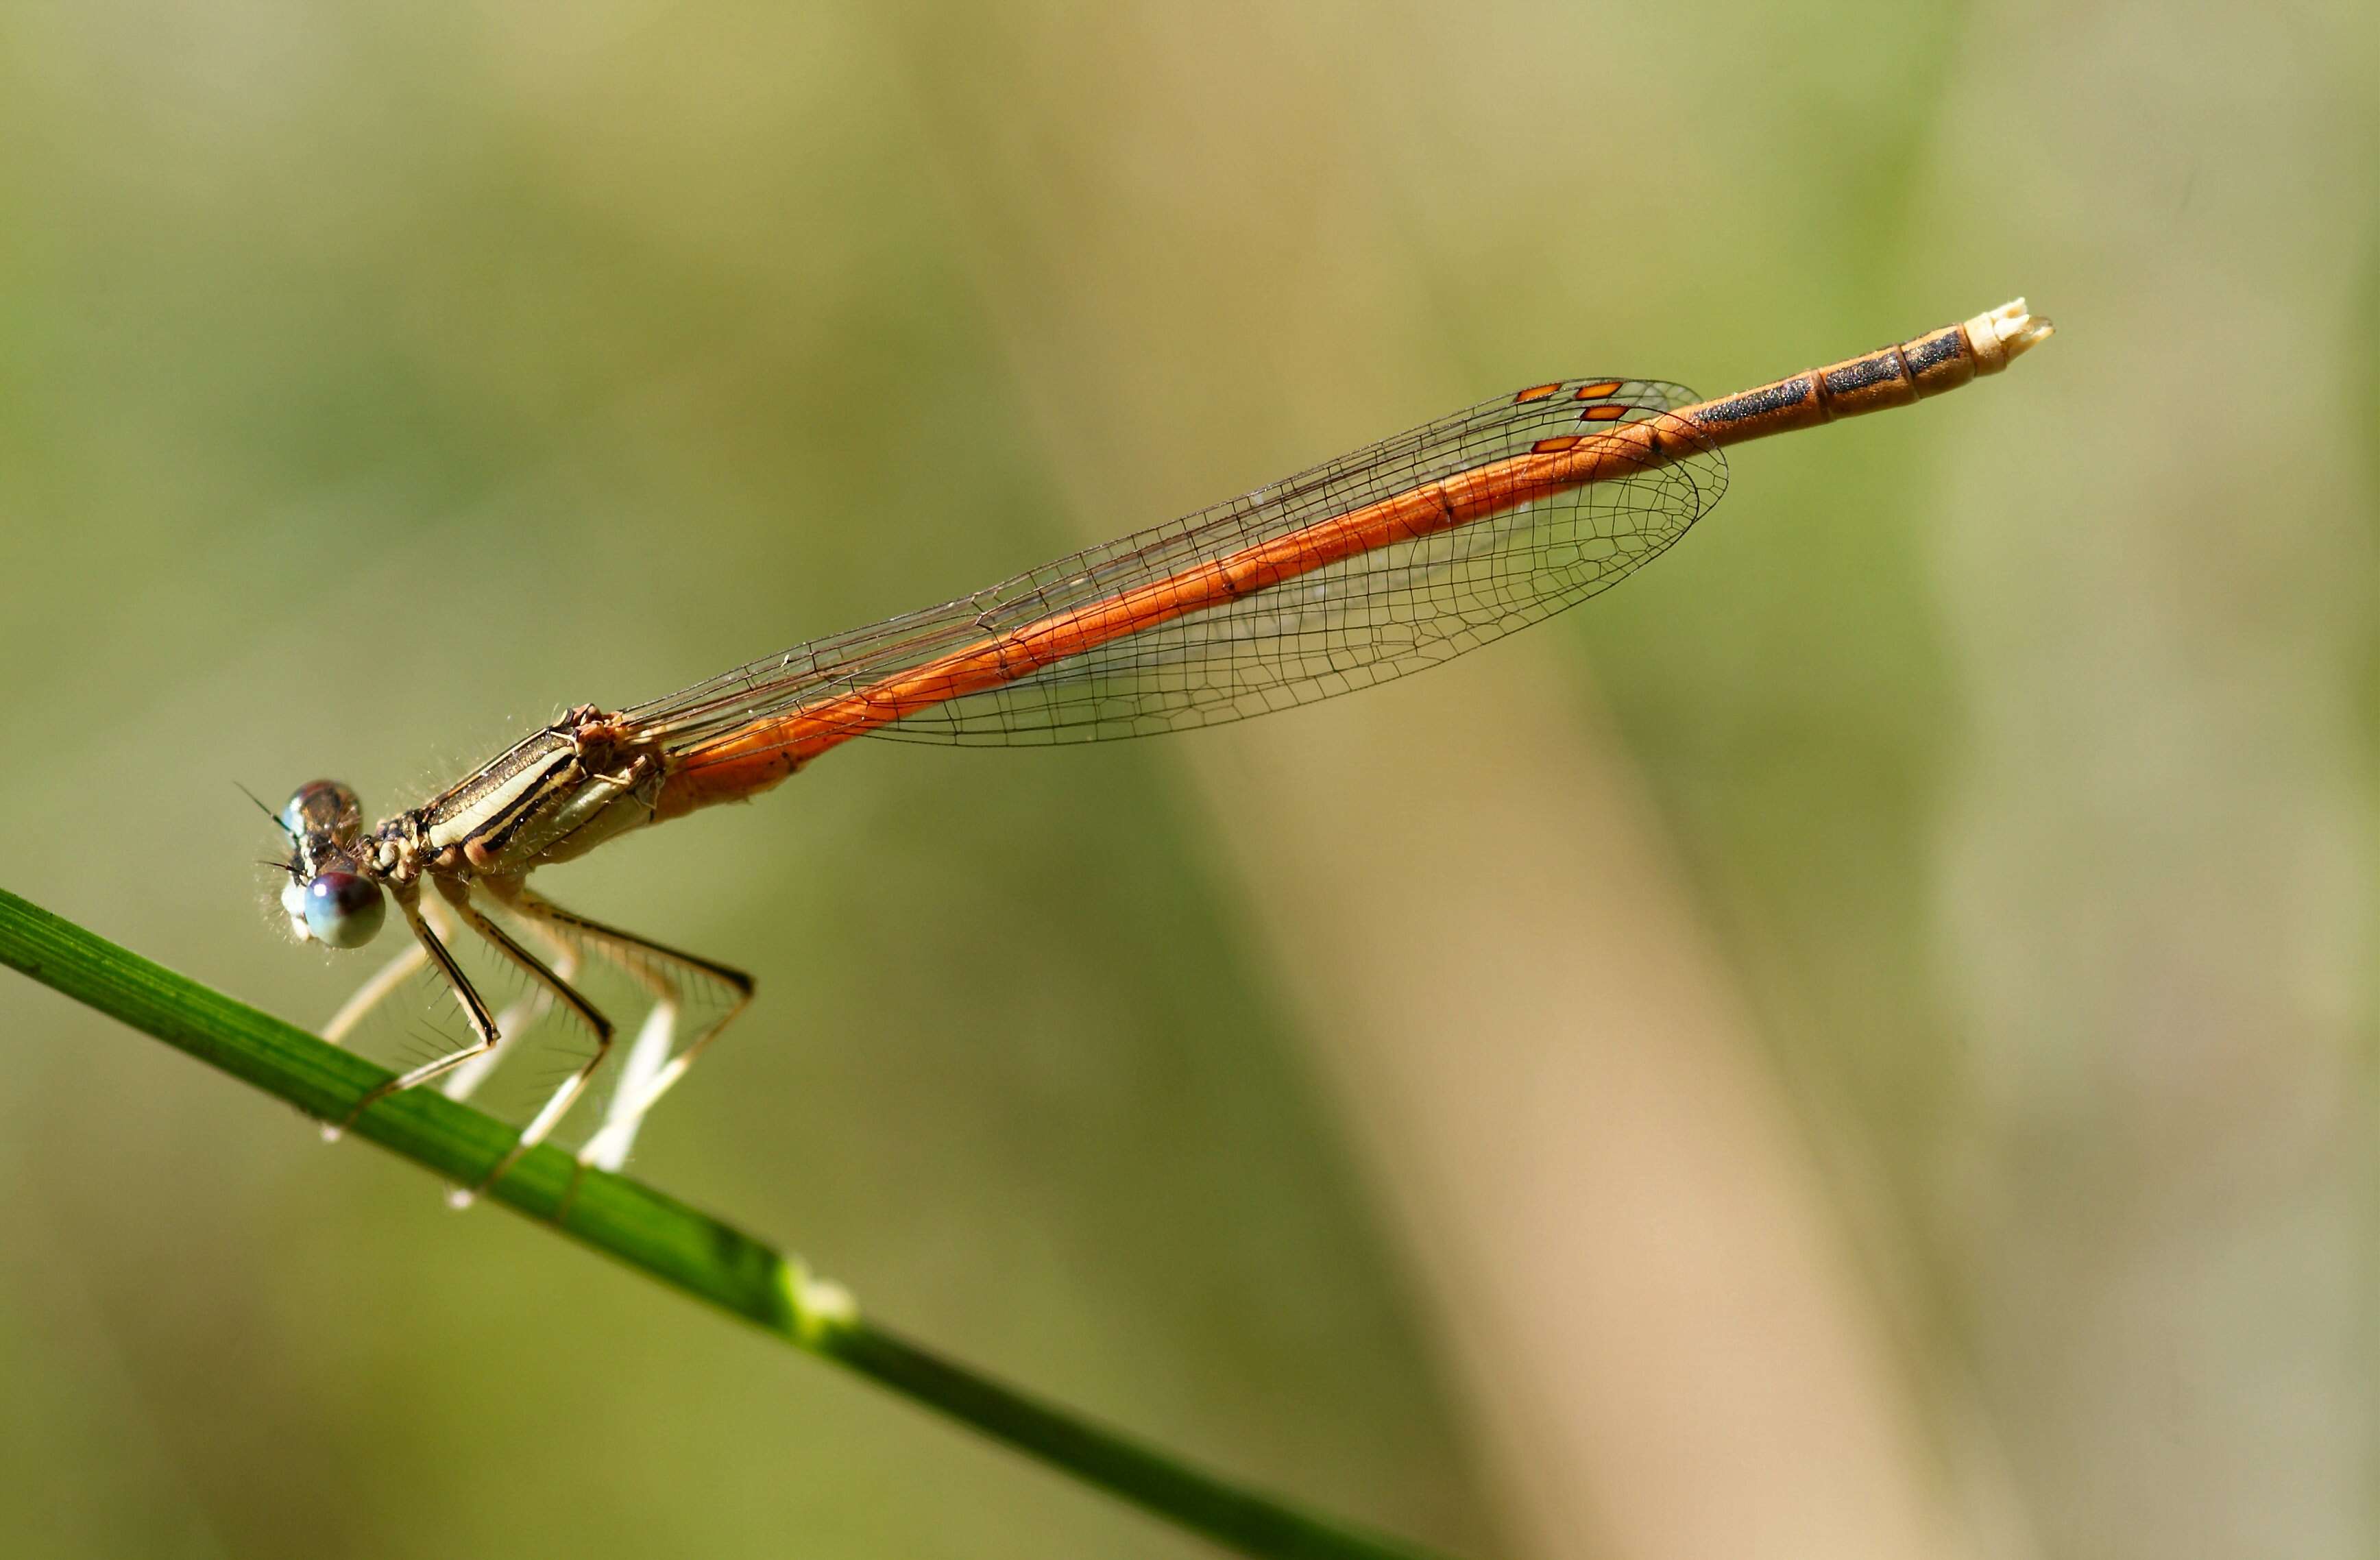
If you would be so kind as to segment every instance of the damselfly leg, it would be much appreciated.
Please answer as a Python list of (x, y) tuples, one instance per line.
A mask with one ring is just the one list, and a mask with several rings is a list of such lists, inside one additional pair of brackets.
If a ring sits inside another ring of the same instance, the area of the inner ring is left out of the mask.
[[(495, 1016), (499, 1032), (513, 1041), (521, 1039), (553, 1009), (555, 1003), (550, 990), (533, 982), (523, 994)], [(468, 1102), (501, 1061), (501, 1053), (483, 1053), (449, 1073), (440, 1084), (442, 1094), (456, 1102)], [(577, 983), (579, 961), (577, 950), (565, 943), (551, 938), (534, 925), (523, 926), (542, 946), (549, 967), (565, 984)]]
[(321, 1032), (321, 1037), (332, 1045), (342, 1046), (359, 1024), (430, 962), (427, 950), (419, 941), (409, 944), (346, 1000)]
[[(580, 1162), (611, 1171), (624, 1163), (644, 1115), (673, 1087), (716, 1038), (751, 1002), (756, 986), (751, 976), (741, 971), (567, 911), (516, 882), (504, 901), (520, 914), (594, 950), (645, 988), (655, 1003), (635, 1043), (600, 1128), (579, 1153)], [(703, 976), (731, 994), (728, 1008), (672, 1056), (676, 1018), (684, 1011), (687, 974)]]
[[(339, 1124), (325, 1129), (325, 1137), (337, 1138), (372, 1106), (392, 1095), (440, 1077), (480, 1055), (494, 1052), (502, 1035), (485, 1004), (446, 945), (428, 923), (417, 883), (393, 885), (390, 890), (426, 959), (436, 967), (460, 1003), (475, 1038), (471, 1044), (411, 1069), (369, 1090)], [(451, 903), (454, 896), (441, 880), (441, 890)]]
[[(471, 1023), (473, 1040), (387, 1082), (326, 1135), (335, 1136), (370, 1104), (404, 1089), (440, 1079), (448, 1098), (468, 1099), (516, 1042), (559, 1003), (594, 1040), (592, 1051), (541, 1104), (505, 1156), (475, 1189), (455, 1194), (459, 1204), (483, 1191), (554, 1131), (593, 1082), (613, 1050), (617, 1030), (607, 1015), (576, 986), (582, 949), (620, 972), (652, 1000), (597, 1128), (577, 1154), (581, 1165), (614, 1171), (625, 1161), (644, 1116), (753, 998), (754, 981), (739, 970), (567, 911), (514, 879), (488, 879), (472, 886), (441, 879), (436, 896), (399, 905), (418, 932), (414, 943), (373, 976), (325, 1026), (324, 1037), (340, 1044), (413, 975), (433, 965)], [(494, 1017), (451, 950), (458, 920), (529, 979), (529, 990)], [(675, 1045), (690, 984), (710, 983), (727, 994), (727, 1006), (680, 1050)], [(484, 889), (496, 907), (519, 918), (519, 938), (472, 901), (472, 888)], [(540, 944), (544, 957), (524, 946), (523, 937)]]

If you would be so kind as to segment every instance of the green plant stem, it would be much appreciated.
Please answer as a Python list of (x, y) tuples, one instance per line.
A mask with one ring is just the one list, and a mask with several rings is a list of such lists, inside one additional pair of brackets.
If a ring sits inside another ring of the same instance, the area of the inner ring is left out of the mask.
[[(747, 1234), (626, 1177), (578, 1168), (572, 1156), (546, 1145), (527, 1154), (488, 1197), (627, 1265), (1170, 1520), (1254, 1555), (1421, 1560), (1427, 1552), (1335, 1522), (1231, 1483), (1189, 1464), (941, 1358), (863, 1318), (846, 1293)], [(12, 894), (0, 889), (0, 961), (323, 1120), (343, 1120), (367, 1091), (391, 1075), (374, 1064), (109, 942)], [(430, 1089), (417, 1089), (384, 1100), (356, 1123), (353, 1131), (460, 1186), (477, 1185), (513, 1144), (515, 1130)]]

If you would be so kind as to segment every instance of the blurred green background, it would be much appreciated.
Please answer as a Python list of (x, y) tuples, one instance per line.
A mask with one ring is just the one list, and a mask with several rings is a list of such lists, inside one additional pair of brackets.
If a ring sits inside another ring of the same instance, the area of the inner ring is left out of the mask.
[[(388, 813), (575, 701), (631, 702), (801, 639), (944, 599), (1512, 387), (1567, 373), (1649, 374), (1737, 389), (2028, 295), (2062, 333), (2004, 377), (1923, 408), (1737, 452), (1731, 499), (1668, 559), (1594, 606), (1423, 679), (1231, 731), (1053, 754), (856, 744), (749, 809), (719, 809), (540, 880), (563, 901), (756, 971), (760, 1004), (647, 1127), (637, 1172), (797, 1250), (891, 1324), (1235, 1473), (1468, 1555), (2351, 1555), (2380, 1549), (2380, 1094), (2374, 1038), (2375, 457), (2380, 452), (2380, 21), (2362, 6), (1001, 6), (30, 4), (0, 11), (0, 642), (17, 709), (0, 792), (0, 884), (300, 1022), (325, 1019), (371, 961), (292, 949), (268, 912), (270, 833), (241, 795), (336, 774)], [(22, 1554), (1194, 1554), (1203, 1547), (491, 1212), (450, 1215), (427, 1179), (14, 977), (0, 981), (0, 1523)]]

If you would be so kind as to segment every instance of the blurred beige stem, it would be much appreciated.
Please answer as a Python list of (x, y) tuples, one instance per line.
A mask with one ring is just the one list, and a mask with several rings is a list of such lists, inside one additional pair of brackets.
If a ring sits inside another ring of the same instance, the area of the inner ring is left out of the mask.
[(1538, 1555), (1912, 1556), (1957, 1553), (1936, 1471), (1787, 1107), (1689, 903), (1648, 801), (1593, 732), (1547, 715), (1584, 702), (1533, 646), (1188, 747), (1304, 1022), (1355, 1124), (1368, 1167), (1401, 1227), (1512, 1507)]
[[(1252, 907), (1432, 1310), (1507, 1517), (1534, 1556), (1927, 1558), (1967, 1551), (1911, 1387), (1722, 961), (1709, 947), (1651, 807), (1609, 739), (1576, 718), (1590, 693), (1560, 676), (1544, 631), (1425, 675), (1279, 719), (1180, 738)], [(1116, 530), (1114, 493), (1149, 481), (1130, 461), (1216, 441), (1182, 421), (1179, 397), (1146, 406), (1097, 327), (1070, 353), (1020, 308), (996, 310), (1088, 541)], [(987, 250), (980, 273), (997, 301), (1006, 266)], [(1097, 323), (1103, 310), (1074, 296), (1080, 319)], [(1111, 419), (1086, 435), (1085, 406)]]
[[(1535, 1556), (1925, 1557), (1959, 1553), (1955, 1525), (1911, 1391), (1723, 966), (1698, 926), (1653, 810), (1606, 739), (1575, 717), (1589, 695), (1551, 671), (1557, 628), (1382, 690), (1172, 744), (1202, 777), (1210, 811), (1436, 1318), (1513, 1529)], [(1428, 379), (1409, 322), (1432, 319), (1423, 268), (1376, 189), (1343, 103), (1336, 52), (1231, 50), (1220, 77), (1196, 66), (1223, 45), (1191, 8), (1139, 7), (1099, 25), (922, 30), (911, 36), (920, 125), (947, 168), (946, 206), (1089, 543), (1150, 520), (1148, 494), (1220, 498), (1196, 474), (1257, 437), (1322, 454), (1289, 430), (1318, 420), (1344, 436), (1350, 386)], [(1015, 84), (1081, 51), (1080, 81), (1129, 82), (1107, 95), (1021, 91)], [(1218, 114), (1200, 93), (1217, 79), (1232, 82), (1232, 112)]]

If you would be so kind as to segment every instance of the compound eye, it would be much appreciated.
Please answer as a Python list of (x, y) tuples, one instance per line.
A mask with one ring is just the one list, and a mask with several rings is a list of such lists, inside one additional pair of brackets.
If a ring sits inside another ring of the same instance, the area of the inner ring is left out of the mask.
[(279, 817), (284, 828), (293, 836), (302, 837), (311, 833), (327, 834), (341, 840), (351, 839), (361, 829), (360, 803), (352, 790), (339, 782), (325, 780), (310, 782), (294, 792)]
[(302, 889), (304, 924), (310, 937), (329, 946), (343, 949), (359, 948), (371, 940), (384, 921), (385, 903), (380, 886), (369, 877), (345, 871), (329, 871), (315, 876)]

